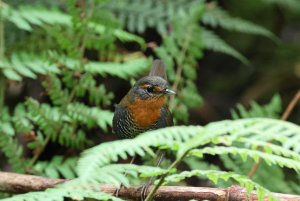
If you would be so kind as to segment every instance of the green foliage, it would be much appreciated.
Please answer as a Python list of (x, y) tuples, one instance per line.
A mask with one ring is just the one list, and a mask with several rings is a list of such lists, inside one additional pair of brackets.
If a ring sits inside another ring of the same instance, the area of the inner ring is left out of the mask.
[(12, 124), (11, 118), (9, 115), (8, 108), (2, 108), (2, 114), (0, 118), (1, 119), (0, 124), (0, 149), (6, 157), (9, 164), (15, 172), (24, 173), (26, 168), (26, 162), (27, 162), (23, 157), (23, 149), (22, 147), (15, 137), (15, 130)]
[(11, 80), (18, 80), (18, 81), (22, 79), (22, 77), (27, 77), (35, 79), (37, 78), (37, 74), (58, 73), (59, 69), (55, 66), (51, 65), (49, 65), (47, 61), (41, 58), (41, 56), (31, 55), (23, 53), (19, 53), (21, 54), (13, 54), (10, 59), (5, 59), (0, 61), (0, 68), (3, 73), (5, 77)]
[[(188, 109), (202, 104), (202, 99), (195, 88), (195, 75), (197, 61), (202, 58), (204, 49), (220, 52), (232, 56), (246, 64), (250, 62), (240, 53), (213, 32), (199, 26), (200, 21), (206, 25), (214, 27), (220, 26), (224, 29), (265, 36), (274, 40), (278, 40), (272, 33), (263, 27), (243, 19), (232, 17), (225, 11), (212, 3), (207, 3), (202, 0), (195, 0), (187, 2), (180, 0), (164, 1), (150, 0), (138, 2), (130, 0), (124, 1), (113, 1), (106, 4), (106, 7), (111, 10), (119, 19), (123, 26), (127, 28), (129, 31), (143, 33), (148, 28), (152, 28), (156, 29), (163, 39), (162, 45), (155, 49), (155, 53), (166, 62), (168, 69), (169, 80), (173, 81), (175, 89), (179, 86), (182, 90), (175, 99), (171, 101), (171, 109), (175, 108), (174, 113), (175, 118), (186, 123), (188, 119)], [(192, 98), (188, 100), (185, 99), (187, 93), (192, 94)], [(174, 66), (178, 68), (175, 73)]]
[[(202, 29), (197, 24), (203, 13), (203, 5), (200, 4), (192, 9), (190, 16), (179, 17), (174, 19), (173, 26), (173, 30), (170, 34), (165, 36), (163, 44), (159, 47), (155, 49), (155, 53), (166, 62), (169, 77), (167, 78), (172, 82), (174, 82), (173, 88), (176, 92), (179, 87), (182, 90), (177, 94), (175, 99), (171, 100), (171, 109), (173, 112), (176, 119), (187, 122), (188, 118), (188, 109), (200, 105), (202, 102), (202, 97), (198, 93), (195, 84), (196, 76), (195, 78), (196, 70), (195, 66), (198, 59), (202, 58), (203, 54), (203, 47), (201, 35)], [(194, 40), (199, 41), (198, 43), (194, 43)], [(173, 66), (177, 67), (176, 72)], [(181, 28), (185, 25), (185, 29)], [(172, 109), (177, 108), (176, 111)], [(189, 96), (186, 94), (192, 94)]]
[[(202, 18), (200, 19), (203, 24), (215, 27), (219, 26), (225, 29), (252, 34), (256, 34), (268, 37), (274, 40), (278, 40), (275, 35), (263, 27), (243, 19), (232, 17), (225, 11), (213, 3), (206, 3), (202, 0), (195, 0), (187, 2), (180, 0), (157, 1), (153, 0), (140, 1), (125, 0), (127, 1), (112, 1), (107, 4), (108, 9), (112, 10), (119, 19), (122, 24), (127, 27), (129, 31), (133, 32), (136, 31), (140, 33), (144, 32), (148, 28), (154, 28), (163, 36), (168, 35), (168, 26), (174, 26), (174, 19), (183, 18), (193, 15), (195, 7), (204, 6), (205, 4), (205, 11)], [(247, 64), (249, 63), (246, 58), (211, 31), (206, 31), (202, 31), (202, 40), (205, 44), (205, 48), (232, 56)], [(187, 24), (181, 24), (181, 29), (183, 32), (187, 29), (182, 29), (182, 26), (186, 28)], [(132, 5), (129, 8), (128, 4)]]
[(268, 30), (263, 27), (253, 23), (240, 18), (232, 17), (225, 11), (213, 3), (209, 4), (207, 4), (205, 14), (203, 15), (202, 22), (207, 25), (214, 27), (221, 27), (228, 30), (232, 31), (236, 31), (251, 34), (255, 34), (265, 36), (270, 38), (274, 40), (278, 40), (274, 34)]
[(281, 100), (279, 95), (274, 95), (269, 104), (265, 105), (266, 106), (261, 106), (257, 103), (254, 101), (250, 102), (250, 110), (247, 111), (245, 107), (240, 104), (236, 105), (237, 109), (231, 111), (232, 117), (234, 119), (244, 118), (259, 117), (266, 117), (278, 119), (281, 111), (282, 109), (282, 105)]
[(75, 172), (76, 163), (78, 159), (77, 157), (72, 157), (65, 159), (61, 156), (54, 156), (51, 161), (41, 161), (37, 163), (34, 167), (34, 170), (40, 175), (41, 175), (52, 178), (58, 178), (62, 177), (68, 179), (72, 179), (76, 177), (76, 170)]
[(53, 200), (60, 201), (64, 201), (66, 197), (67, 198), (76, 199), (81, 200), (85, 198), (90, 198), (100, 200), (109, 201), (107, 200), (117, 201), (121, 201), (121, 199), (117, 198), (105, 193), (91, 191), (89, 190), (84, 190), (77, 187), (78, 183), (76, 183), (76, 180), (72, 180), (74, 181), (68, 182), (69, 186), (62, 185), (59, 187), (52, 189), (48, 189), (47, 191), (43, 192), (34, 192), (15, 196), (10, 198), (2, 199), (4, 201), (32, 201), (41, 200), (41, 199), (50, 201)]
[(85, 66), (85, 70), (93, 74), (98, 74), (102, 76), (110, 75), (119, 77), (125, 79), (127, 79), (134, 76), (139, 75), (147, 69), (149, 68), (150, 64), (148, 60), (143, 58), (139, 59), (137, 59), (123, 63), (119, 64), (113, 63), (107, 63), (109, 62), (103, 63), (91, 62)]
[[(72, 26), (72, 19), (74, 16), (69, 15), (62, 12), (55, 8), (49, 9), (41, 7), (22, 6), (17, 9), (14, 9), (6, 5), (2, 11), (1, 10), (1, 15), (5, 21), (7, 20), (15, 24), (19, 28), (23, 30), (29, 31), (33, 31), (33, 25), (38, 26), (52, 25), (56, 25), (67, 26), (67, 27)], [(142, 39), (134, 35), (119, 29), (115, 29), (112, 33), (113, 33), (115, 37), (122, 41), (137, 41), (140, 45), (144, 45)], [(102, 34), (106, 32), (107, 27), (101, 24), (93, 23), (95, 22), (89, 22), (88, 27), (98, 34)]]
[[(142, 33), (149, 27), (157, 29), (159, 33), (164, 34), (168, 32), (167, 28), (167, 24), (170, 24), (174, 18), (178, 16), (178, 14), (182, 16), (189, 15), (190, 10), (194, 6), (198, 6), (198, 4), (203, 4), (203, 0), (194, 0), (187, 2), (181, 0), (171, 1), (155, 1), (151, 0), (149, 1), (145, 0), (135, 1), (129, 0), (124, 1), (113, 1), (109, 2), (106, 6), (115, 13), (118, 17), (121, 23), (128, 28), (128, 30), (132, 32), (136, 31)], [(128, 4), (132, 5), (129, 8)]]
[[(295, 178), (294, 177), (294, 181), (289, 180), (285, 182), (285, 175), (283, 169), (275, 166), (269, 167), (267, 162), (263, 162), (257, 172), (253, 179), (257, 182), (267, 187), (273, 191), (280, 192), (286, 192), (293, 193), (293, 182), (299, 182), (299, 179)], [(258, 117), (267, 117), (271, 118), (278, 119), (282, 110), (282, 106), (281, 99), (279, 95), (274, 95), (269, 103), (263, 106), (258, 105), (258, 103), (251, 101), (249, 110), (240, 104), (237, 105), (237, 109), (231, 111), (233, 119), (245, 118)], [(282, 142), (284, 147), (269, 143), (260, 142), (256, 140), (254, 144), (258, 145), (267, 153), (273, 153), (274, 151), (281, 155), (285, 154), (289, 155), (290, 148), (294, 148), (294, 152), (291, 153), (293, 155), (287, 156), (293, 158), (299, 162), (299, 150), (292, 141), (298, 143), (299, 141), (297, 136), (291, 136), (287, 138), (282, 136), (278, 136), (278, 140)], [(253, 160), (245, 160), (242, 162), (235, 156), (226, 156), (222, 155), (221, 160), (223, 161), (226, 168), (234, 170), (237, 173), (243, 174), (247, 174), (253, 166)], [(252, 140), (247, 139), (249, 146), (253, 145)], [(271, 179), (271, 181), (266, 179), (266, 178)], [(274, 140), (277, 141), (276, 137)]]
[(209, 30), (203, 29), (202, 32), (202, 38), (204, 42), (205, 47), (210, 50), (227, 54), (236, 58), (243, 62), (243, 63), (248, 65), (249, 63), (249, 62), (246, 58), (233, 48), (230, 46), (223, 40), (218, 36)]
[[(280, 191), (279, 187), (272, 187), (265, 177), (272, 177), (274, 183), (283, 186), (287, 192), (299, 192), (298, 182), (299, 178), (284, 182), (285, 176), (282, 168), (288, 168), (294, 175), (300, 171), (300, 128), (296, 125), (278, 120), (281, 109), (281, 99), (275, 95), (267, 106), (261, 106), (254, 102), (250, 103), (250, 111), (239, 105), (232, 115), (236, 119), (211, 123), (205, 126), (180, 126), (147, 132), (133, 139), (101, 143), (95, 147), (89, 148), (99, 142), (99, 136), (103, 137), (104, 133), (111, 133), (112, 109), (117, 97), (112, 77), (129, 81), (146, 74), (152, 62), (148, 55), (161, 58), (166, 64), (169, 83), (172, 89), (176, 90), (177, 96), (170, 99), (170, 107), (177, 122), (188, 122), (189, 115), (188, 110), (202, 104), (203, 100), (198, 92), (197, 83), (197, 68), (206, 48), (232, 56), (246, 64), (250, 63), (245, 57), (216, 34), (215, 28), (264, 36), (276, 41), (276, 36), (263, 27), (238, 17), (233, 17), (223, 8), (203, 0), (193, 0), (188, 2), (180, 0), (154, 1), (156, 0), (88, 1), (80, 6), (69, 0), (60, 6), (49, 8), (42, 6), (24, 5), (13, 7), (0, 1), (0, 111), (0, 150), (6, 161), (1, 160), (0, 167), (6, 166), (16, 172), (27, 172), (49, 177), (73, 179), (47, 191), (13, 196), (5, 200), (62, 200), (69, 198), (78, 200), (89, 198), (100, 200), (122, 200), (107, 194), (93, 191), (94, 187), (107, 183), (117, 186), (143, 183), (143, 179), (154, 176), (160, 178), (165, 177), (165, 182), (181, 182), (192, 176), (206, 176), (208, 180), (215, 183), (222, 179), (216, 186), (226, 186), (238, 183), (247, 188), (247, 191), (257, 190), (261, 201), (265, 193), (273, 199), (268, 189)], [(137, 155), (143, 157), (155, 157), (156, 149), (163, 149), (174, 155), (176, 159), (166, 169), (152, 166), (127, 164), (116, 164), (119, 159), (128, 159)], [(29, 83), (40, 86), (39, 92), (17, 94), (21, 97), (16, 103), (5, 97), (5, 87), (18, 82), (31, 91)], [(245, 177), (251, 166), (260, 156), (264, 161), (254, 180)], [(146, 44), (144, 37), (151, 28), (155, 31), (159, 39), (145, 51)], [(219, 157), (228, 171), (221, 171), (219, 166), (207, 163), (205, 156)], [(277, 0), (263, 1), (292, 7), (295, 0), (283, 1)], [(184, 171), (177, 165), (182, 162), (186, 163), (192, 170)], [(15, 39), (6, 28), (12, 24), (17, 35)], [(7, 50), (3, 39), (11, 39), (12, 44)], [(253, 117), (268, 117), (273, 119), (257, 118)]]
[(25, 171), (26, 165), (26, 161), (24, 161), (23, 154), (23, 150), (22, 148), (16, 140), (11, 136), (10, 136), (3, 132), (1, 132), (0, 135), (0, 147), (5, 156), (8, 160), (8, 162), (11, 166), (12, 168), (15, 172), (24, 173)]
[[(259, 200), (263, 199), (265, 195), (269, 196), (269, 199), (274, 200), (274, 196), (267, 190), (260, 185), (254, 182), (245, 176), (235, 173), (216, 170), (201, 170), (196, 169), (189, 171), (184, 171), (176, 170), (172, 165), (166, 170), (155, 167), (142, 166), (123, 164), (111, 164), (119, 159), (118, 158), (126, 159), (130, 156), (138, 155), (143, 156), (148, 153), (153, 153), (152, 149), (156, 147), (170, 150), (177, 155), (176, 161), (179, 162), (188, 157), (193, 157), (202, 158), (206, 155), (235, 155), (240, 157), (244, 162), (249, 157), (257, 161), (260, 156), (268, 165), (291, 168), (298, 172), (300, 169), (300, 160), (299, 155), (292, 151), (281, 147), (277, 145), (265, 146), (264, 150), (259, 149), (263, 142), (267, 142), (269, 138), (264, 136), (272, 136), (275, 138), (273, 127), (275, 126), (294, 135), (299, 135), (300, 131), (299, 126), (284, 121), (260, 118), (246, 119), (229, 121), (229, 120), (212, 123), (204, 127), (196, 126), (185, 126), (168, 128), (147, 132), (134, 139), (117, 141), (105, 143), (92, 148), (84, 152), (79, 161), (78, 170), (79, 177), (71, 182), (60, 186), (50, 191), (49, 190), (37, 196), (44, 196), (48, 193), (51, 198), (51, 191), (56, 197), (56, 199), (61, 199), (56, 192), (58, 188), (62, 191), (69, 190), (70, 194), (66, 197), (72, 197), (72, 193), (77, 192), (84, 197), (89, 197), (80, 192), (84, 189), (87, 190), (93, 185), (97, 185), (103, 183), (111, 183), (118, 186), (122, 183), (127, 187), (130, 183), (130, 177), (126, 177), (122, 174), (126, 172), (132, 177), (142, 176), (143, 177), (148, 177), (168, 174), (164, 182), (178, 182), (192, 176), (204, 176), (215, 183), (220, 179), (227, 181), (235, 181), (246, 188), (248, 193), (255, 189), (259, 195)], [(27, 194), (29, 200), (34, 197), (36, 193)], [(71, 190), (70, 187), (77, 184), (77, 188)], [(197, 149), (200, 146), (206, 148)], [(12, 198), (7, 200), (14, 200), (14, 196)], [(259, 137), (261, 140), (254, 140)], [(64, 193), (59, 196), (65, 196)]]

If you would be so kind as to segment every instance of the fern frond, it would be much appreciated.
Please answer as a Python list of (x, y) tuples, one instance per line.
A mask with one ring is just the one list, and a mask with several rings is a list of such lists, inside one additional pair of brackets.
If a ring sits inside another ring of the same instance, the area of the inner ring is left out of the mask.
[(92, 127), (96, 124), (101, 128), (107, 131), (107, 127), (111, 125), (113, 116), (112, 112), (106, 110), (102, 110), (96, 107), (89, 107), (83, 104), (78, 102), (74, 102), (67, 105), (66, 110), (68, 116), (75, 120), (88, 126), (88, 127)]
[(86, 137), (83, 131), (80, 129), (77, 130), (72, 123), (74, 122), (74, 119), (67, 115), (65, 110), (63, 108), (51, 107), (47, 104), (40, 104), (36, 101), (32, 99), (28, 99), (26, 102), (27, 110), (28, 111), (27, 118), (31, 120), (34, 124), (38, 126), (39, 130), (42, 134), (50, 139), (55, 142), (59, 142), (62, 146), (73, 147), (81, 148), (90, 143), (90, 142)]
[(288, 132), (285, 138), (282, 138), (282, 140), (283, 144), (282, 142), (284, 148), (289, 149), (291, 149), (298, 153), (300, 153), (300, 135), (295, 135), (290, 133), (289, 135)]
[(47, 92), (51, 99), (54, 105), (64, 105), (68, 103), (68, 99), (69, 95), (68, 91), (66, 89), (62, 89), (62, 84), (60, 79), (54, 74), (50, 74), (43, 83), (43, 85), (47, 90)]
[(242, 186), (246, 188), (246, 191), (248, 195), (254, 190), (256, 190), (258, 196), (258, 200), (263, 200), (266, 194), (268, 196), (269, 200), (277, 200), (277, 198), (269, 191), (258, 184), (254, 182), (245, 176), (231, 172), (220, 171), (216, 170), (193, 170), (191, 171), (185, 171), (178, 174), (174, 174), (167, 177), (166, 178), (166, 182), (170, 183), (171, 182), (178, 182), (191, 177), (196, 176), (200, 176), (205, 177), (214, 182), (214, 183), (218, 183), (219, 180), (222, 179), (226, 181), (229, 179), (232, 179), (239, 183)]
[(176, 17), (189, 15), (192, 7), (199, 6), (204, 1), (194, 0), (187, 2), (181, 0), (163, 1), (143, 0), (137, 1), (127, 0), (125, 1), (112, 1), (107, 4), (107, 8), (115, 12), (122, 24), (127, 27), (130, 32), (137, 32), (141, 33), (145, 31), (145, 29), (149, 27), (157, 29), (159, 33), (163, 35), (167, 33), (167, 25)]
[(9, 112), (9, 108), (4, 106), (4, 107), (1, 108), (1, 114), (2, 112), (0, 119), (0, 131), (4, 133), (5, 133), (10, 136), (14, 136), (15, 135), (15, 131), (13, 127), (10, 122), (12, 117), (11, 116)]
[(20, 173), (24, 173), (26, 169), (27, 162), (23, 157), (23, 149), (19, 144), (16, 139), (13, 138), (13, 136), (10, 136), (3, 132), (2, 128), (0, 126), (0, 151), (4, 153), (5, 156), (8, 160), (8, 162), (11, 166), (14, 171)]
[(277, 94), (278, 95), (274, 95), (271, 100), (267, 105), (261, 106), (253, 100), (250, 104), (250, 109), (247, 111), (243, 105), (239, 104), (236, 107), (238, 108), (235, 110), (231, 110), (231, 115), (233, 119), (245, 118), (258, 117), (265, 117), (278, 119), (280, 115), (280, 113), (282, 109), (282, 104), (280, 96)]
[[(134, 178), (137, 178), (140, 174), (144, 177), (149, 177), (156, 176), (164, 174), (167, 170), (162, 169), (158, 167), (145, 166), (141, 166), (132, 164), (111, 164), (100, 168), (95, 171), (97, 172), (92, 173), (92, 178), (90, 177), (80, 176), (79, 179), (83, 184), (88, 184), (89, 182), (97, 184), (93, 181), (96, 181), (100, 183), (111, 184), (119, 188), (122, 183), (127, 188), (130, 184), (129, 176)], [(127, 176), (123, 173), (126, 173), (128, 176)]]
[(241, 142), (245, 143), (245, 146), (255, 150), (259, 148), (258, 147), (262, 149), (265, 152), (269, 154), (274, 154), (286, 157), (286, 158), (290, 158), (296, 161), (300, 161), (300, 155), (296, 152), (289, 149), (287, 149), (279, 145), (273, 144), (271, 143), (258, 140), (246, 138), (241, 138), (236, 140), (238, 141), (236, 142)]
[(23, 148), (15, 138), (16, 132), (14, 127), (12, 123), (12, 116), (11, 116), (7, 107), (2, 107), (1, 109), (0, 126), (0, 152), (2, 152), (7, 159), (9, 164), (12, 168), (15, 171), (21, 173), (25, 172), (27, 166), (27, 162), (23, 157)]
[[(130, 176), (136, 177), (140, 174), (149, 173), (144, 175), (148, 177), (155, 175), (159, 175), (163, 174), (167, 171), (158, 167), (143, 166), (139, 166), (131, 164), (112, 164), (101, 168), (96, 172), (93, 173), (99, 176), (94, 179), (98, 182), (85, 183), (89, 181), (80, 178), (71, 180), (54, 188), (48, 189), (43, 192), (35, 192), (24, 194), (20, 196), (14, 196), (10, 198), (5, 199), (5, 201), (18, 201), (23, 200), (30, 201), (39, 200), (47, 198), (46, 200), (53, 201), (62, 200), (66, 197), (73, 199), (77, 199), (92, 198), (99, 200), (110, 200), (121, 201), (122, 199), (117, 198), (113, 196), (99, 192), (92, 191), (93, 185), (99, 186), (99, 183), (106, 183), (113, 184), (118, 187), (122, 182), (125, 186), (129, 186), (129, 179), (124, 174), (125, 172)], [(101, 190), (101, 184), (100, 187)]]
[(204, 44), (206, 49), (214, 51), (223, 53), (234, 57), (235, 58), (248, 65), (249, 63), (249, 61), (241, 54), (233, 48), (230, 46), (218, 36), (214, 33), (204, 28), (202, 28), (202, 40)]
[(220, 141), (220, 137), (227, 137), (231, 138), (236, 139), (243, 137), (253, 138), (254, 139), (264, 141), (269, 141), (273, 139), (284, 138), (284, 139), (288, 136), (297, 136), (300, 132), (300, 127), (291, 123), (279, 120), (263, 118), (248, 118), (250, 119), (230, 120), (226, 120), (209, 124), (201, 131), (201, 135), (197, 135), (181, 145), (180, 149), (177, 154), (177, 157), (179, 157), (187, 151), (199, 146), (202, 146), (211, 143), (217, 144), (224, 143)]
[[(72, 24), (72, 16), (64, 13), (58, 10), (53, 8), (36, 7), (26, 6), (15, 9), (6, 6), (1, 15), (4, 19), (9, 21), (15, 24), (19, 28), (28, 31), (32, 31), (33, 29), (32, 25), (38, 26), (55, 25), (65, 26), (70, 27)], [(112, 29), (112, 35), (121, 41), (126, 42), (136, 42), (145, 48), (145, 43), (143, 39), (136, 35), (132, 34), (120, 29), (114, 27), (110, 27), (100, 24), (94, 22), (90, 22), (87, 26), (97, 34), (104, 34), (108, 29)]]
[(206, 5), (206, 11), (203, 16), (202, 21), (205, 25), (209, 25), (215, 28), (219, 26), (225, 29), (230, 30), (251, 34), (255, 34), (265, 36), (275, 41), (278, 41), (278, 38), (271, 32), (263, 27), (246, 20), (239, 18), (235, 17), (231, 17), (227, 12), (216, 5), (212, 3)]
[(5, 59), (0, 61), (0, 68), (2, 71), (5, 77), (12, 80), (18, 80), (18, 81), (22, 79), (22, 77), (36, 78), (38, 74), (57, 73), (59, 73), (59, 69), (55, 66), (54, 65), (50, 65), (47, 61), (39, 56), (28, 54), (22, 53), (18, 53), (20, 54), (13, 54), (10, 59)]
[(47, 9), (40, 7), (31, 7), (25, 6), (23, 7), (19, 7), (18, 9), (14, 9), (10, 7), (6, 7), (2, 15), (3, 18), (13, 23), (19, 28), (28, 31), (32, 31), (32, 25), (41, 26), (47, 24), (57, 24), (66, 25), (70, 23), (70, 17), (67, 15), (57, 10), (53, 9)]
[(112, 75), (115, 76), (125, 79), (138, 75), (142, 73), (147, 69), (150, 67), (150, 61), (146, 59), (142, 58), (140, 59), (130, 60), (130, 61), (123, 63), (111, 63), (107, 62), (105, 63), (95, 62), (91, 62), (85, 65), (85, 71), (89, 72), (93, 74), (98, 74), (102, 76)]
[(232, 154), (241, 157), (243, 161), (247, 161), (247, 157), (251, 157), (256, 162), (258, 162), (259, 158), (261, 158), (269, 165), (277, 165), (281, 167), (287, 167), (293, 169), (297, 172), (300, 172), (300, 161), (298, 161), (291, 159), (279, 156), (272, 154), (265, 153), (260, 151), (243, 148), (233, 147), (229, 147), (217, 146), (215, 147), (207, 147), (200, 150), (201, 149), (194, 149), (189, 152), (189, 156), (190, 155), (202, 158), (204, 154), (217, 155), (228, 154)]
[[(42, 56), (31, 55), (31, 54), (20, 53), (18, 54), (13, 54), (10, 59), (5, 59), (0, 61), (0, 69), (7, 78), (13, 80), (20, 80), (24, 77), (35, 78), (40, 74), (57, 74), (61, 73), (61, 72), (57, 64), (52, 64), (48, 61)], [(94, 74), (98, 74), (103, 76), (110, 75), (117, 76), (121, 78), (127, 79), (127, 78), (142, 74), (144, 71), (150, 67), (150, 61), (144, 58), (130, 60), (124, 63), (110, 63), (90, 62), (85, 65), (85, 71)], [(74, 69), (79, 65), (79, 61), (74, 60), (69, 58), (61, 58), (59, 63), (63, 63), (67, 68)], [(51, 84), (53, 84), (53, 87), (59, 87), (56, 79), (55, 83), (53, 75), (50, 80)], [(61, 98), (59, 98), (58, 102), (61, 102)]]
[(102, 167), (112, 162), (117, 161), (119, 157), (126, 159), (130, 156), (138, 155), (143, 156), (147, 153), (151, 151), (151, 147), (170, 146), (175, 146), (175, 144), (180, 143), (187, 140), (192, 136), (197, 134), (202, 128), (200, 127), (187, 127), (183, 126), (179, 127), (168, 128), (152, 131), (147, 132), (139, 136), (134, 139), (122, 140), (115, 141), (102, 144), (85, 151), (79, 161), (78, 168), (78, 172), (79, 176), (86, 178), (93, 178), (89, 176), (97, 170)]
[(41, 174), (42, 175), (52, 178), (61, 178), (60, 175), (67, 179), (72, 179), (76, 177), (76, 174), (75, 169), (78, 158), (76, 157), (65, 158), (62, 156), (54, 156), (51, 161), (38, 161), (34, 167), (34, 170)]
[(24, 133), (28, 133), (33, 130), (33, 127), (32, 122), (30, 122), (26, 115), (27, 113), (26, 109), (23, 103), (19, 104), (15, 107), (13, 118), (12, 116), (12, 121), (16, 132)]
[(74, 180), (66, 182), (66, 183), (59, 185), (55, 188), (47, 189), (46, 191), (42, 192), (32, 192), (24, 194), (14, 196), (9, 198), (3, 199), (3, 201), (25, 201), (23, 200), (30, 201), (42, 200), (49, 201), (63, 201), (67, 198), (69, 198), (73, 200), (83, 200), (84, 198), (88, 198), (107, 201), (109, 200), (114, 201), (125, 201), (121, 199), (105, 193), (100, 192), (96, 192), (92, 190), (82, 189), (80, 184), (78, 180), (74, 179)]
[[(187, 151), (199, 146), (205, 145), (209, 143), (213, 143), (217, 144), (221, 143), (219, 139), (222, 136), (235, 136), (236, 138), (246, 136), (259, 135), (274, 136), (274, 132), (278, 130), (284, 131), (288, 133), (299, 134), (300, 130), (298, 126), (284, 121), (259, 118), (254, 118), (252, 119), (246, 119), (231, 121), (223, 121), (210, 124), (204, 127), (175, 127), (162, 129), (145, 133), (132, 140), (124, 140), (107, 143), (99, 145), (84, 152), (83, 157), (79, 160), (78, 173), (79, 175), (85, 178), (91, 178), (91, 173), (111, 162), (117, 161), (119, 156), (123, 159), (127, 159), (128, 155), (133, 156), (137, 154), (142, 156), (146, 154), (147, 150), (153, 147), (167, 146), (170, 149), (178, 149), (177, 158), (179, 158)], [(299, 162), (289, 159), (278, 156), (269, 155), (252, 149), (250, 156), (257, 160), (260, 156), (266, 156), (268, 161), (270, 164), (274, 163), (282, 166), (286, 166), (299, 171)], [(225, 149), (217, 154), (227, 153)], [(281, 162), (282, 158), (287, 162), (287, 165)], [(243, 151), (243, 157), (248, 155)], [(238, 151), (232, 148), (231, 152)], [(270, 138), (265, 138), (266, 142)], [(278, 128), (273, 129), (274, 126)]]

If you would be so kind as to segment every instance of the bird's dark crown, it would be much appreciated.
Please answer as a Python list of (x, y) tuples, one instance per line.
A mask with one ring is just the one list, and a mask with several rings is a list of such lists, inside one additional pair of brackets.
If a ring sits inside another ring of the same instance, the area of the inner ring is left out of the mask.
[(136, 82), (132, 89), (132, 93), (138, 98), (143, 99), (149, 99), (161, 97), (171, 93), (173, 92), (169, 89), (168, 88), (168, 82), (161, 77), (157, 76), (147, 76), (142, 78)]

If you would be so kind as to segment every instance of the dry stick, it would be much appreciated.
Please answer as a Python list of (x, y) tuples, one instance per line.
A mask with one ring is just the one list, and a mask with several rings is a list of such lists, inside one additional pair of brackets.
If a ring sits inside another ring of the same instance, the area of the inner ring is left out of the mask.
[(296, 105), (300, 100), (300, 91), (299, 89), (297, 93), (289, 104), (281, 118), (283, 120), (287, 120), (290, 114)]
[[(286, 109), (281, 118), (281, 120), (287, 120), (292, 111), (298, 102), (299, 102), (300, 98), (300, 89), (293, 98)], [(251, 178), (254, 176), (258, 169), (263, 159), (261, 158), (259, 158), (258, 162), (254, 164), (253, 165), (251, 169), (248, 174), (248, 177)]]
[[(249, 199), (244, 188), (238, 186), (234, 186), (227, 188), (216, 188), (198, 187), (176, 186), (163, 186), (158, 189), (154, 198), (157, 201), (173, 201), (177, 200), (186, 201), (193, 199), (199, 200), (222, 201), (246, 201), (250, 200), (254, 201), (258, 200), (255, 191), (251, 195)], [(44, 178), (44, 177), (29, 175), (20, 174), (4, 172), (0, 172), (0, 192), (13, 193), (23, 193), (35, 191), (41, 191), (53, 187), (58, 184), (65, 182), (67, 180), (60, 179)], [(140, 187), (130, 187), (128, 188), (123, 188), (120, 192), (120, 197), (126, 199), (135, 200), (139, 200), (140, 196)], [(274, 193), (280, 200), (287, 201), (300, 201), (300, 195), (293, 195)], [(116, 189), (113, 185), (101, 185), (96, 191), (113, 194)], [(153, 186), (149, 187), (153, 189)]]

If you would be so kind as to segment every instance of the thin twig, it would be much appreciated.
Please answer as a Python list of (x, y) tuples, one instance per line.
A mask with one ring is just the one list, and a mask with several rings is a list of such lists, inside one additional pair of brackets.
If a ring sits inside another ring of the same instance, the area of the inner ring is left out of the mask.
[[(183, 48), (179, 57), (178, 62), (178, 67), (176, 71), (176, 74), (174, 83), (172, 87), (172, 90), (176, 92), (177, 90), (181, 79), (183, 67), (182, 63), (184, 59), (187, 49), (192, 38), (190, 33), (185, 34), (189, 37), (186, 37), (185, 42), (183, 44)], [(171, 112), (173, 110), (175, 105), (174, 104), (175, 96), (172, 96), (170, 99), (170, 103), (169, 103)]]
[(27, 167), (30, 168), (34, 165), (39, 158), (41, 154), (42, 154), (45, 149), (45, 148), (49, 142), (50, 140), (50, 136), (48, 135), (45, 140), (42, 147), (39, 147), (41, 148), (37, 151), (35, 153), (33, 157), (30, 161)]
[(147, 196), (145, 200), (146, 201), (152, 201), (154, 197), (156, 192), (163, 183), (165, 179), (165, 177), (169, 175), (170, 171), (178, 165), (186, 155), (187, 154), (189, 150), (186, 150), (183, 154), (172, 163), (169, 167), (166, 173), (162, 175), (161, 176), (159, 180), (158, 184), (157, 184), (152, 188), (150, 192)]
[(298, 90), (298, 91), (292, 100), (289, 104), (282, 116), (281, 119), (283, 120), (287, 120), (293, 110), (298, 102), (299, 102), (300, 98), (300, 90)]
[[(297, 103), (299, 102), (300, 98), (300, 90), (299, 90), (290, 102), (287, 107), (281, 118), (281, 120), (287, 120)], [(254, 164), (253, 165), (250, 170), (248, 174), (248, 177), (251, 178), (254, 176), (258, 169), (262, 161), (262, 158), (259, 158), (258, 162)]]

